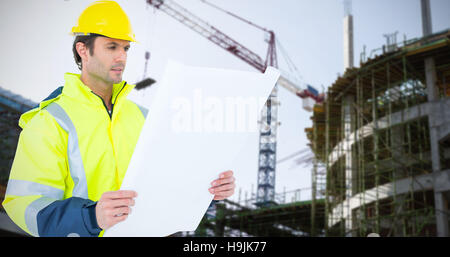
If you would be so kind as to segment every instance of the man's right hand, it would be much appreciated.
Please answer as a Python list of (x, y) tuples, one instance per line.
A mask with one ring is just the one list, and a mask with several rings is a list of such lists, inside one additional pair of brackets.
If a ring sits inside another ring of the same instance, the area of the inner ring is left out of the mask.
[(137, 192), (130, 190), (120, 190), (114, 191), (106, 192), (102, 195), (96, 206), (96, 215), (97, 223), (100, 228), (104, 230), (109, 228), (114, 225), (126, 219), (131, 211), (130, 206), (134, 206), (135, 203), (134, 198), (137, 197)]

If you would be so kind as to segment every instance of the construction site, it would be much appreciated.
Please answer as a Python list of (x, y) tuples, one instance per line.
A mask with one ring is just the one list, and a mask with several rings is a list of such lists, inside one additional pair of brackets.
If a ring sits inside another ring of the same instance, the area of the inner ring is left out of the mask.
[[(255, 236), (294, 237), (358, 237), (377, 236), (386, 237), (449, 236), (450, 166), (450, 29), (434, 32), (431, 28), (430, 0), (420, 0), (423, 37), (396, 41), (396, 34), (386, 35), (386, 43), (370, 53), (363, 52), (358, 66), (354, 65), (353, 34), (353, 18), (350, 11), (346, 11), (344, 19), (344, 60), (345, 71), (322, 93), (312, 87), (300, 87), (286, 77), (280, 78), (263, 111), (260, 124), (260, 144), (254, 148), (259, 152), (259, 161), (256, 193), (242, 199), (240, 195), (237, 201), (226, 199), (209, 208), (196, 231), (177, 233), (171, 236), (251, 237)], [(277, 90), (288, 90), (303, 100), (303, 107), (310, 112), (311, 127), (301, 128), (306, 134), (310, 154), (306, 161), (311, 165), (311, 186), (307, 189), (275, 193), (277, 109)], [(147, 0), (147, 4), (184, 24), (188, 27), (263, 73), (267, 66), (277, 66), (277, 54), (274, 31), (259, 27), (269, 34), (267, 55), (264, 59), (172, 1)], [(0, 88), (0, 202), (3, 201), (20, 131), (18, 124), (20, 115), (38, 104), (8, 90)], [(11, 223), (2, 207), (0, 213), (0, 234), (10, 236), (26, 236), (24, 232)], [(310, 194), (309, 200), (304, 200), (299, 194)], [(150, 86), (147, 80), (141, 83), (140, 87)], [(231, 14), (258, 27), (249, 21)]]
[[(330, 86), (323, 104), (315, 105), (312, 117), (313, 127), (305, 129), (316, 159), (312, 173), (312, 200), (259, 208), (250, 208), (244, 203), (227, 202), (217, 206), (215, 218), (204, 223), (215, 235), (302, 236), (366, 236), (372, 232), (382, 236), (437, 236), (439, 228), (443, 229), (448, 237), (448, 209), (447, 200), (450, 196), (450, 97), (449, 81), (450, 77), (450, 30), (402, 44), (389, 47), (384, 53), (361, 64), (361, 68), (350, 68)], [(425, 60), (434, 59), (436, 90), (435, 99), (430, 100), (427, 88), (427, 76)]]

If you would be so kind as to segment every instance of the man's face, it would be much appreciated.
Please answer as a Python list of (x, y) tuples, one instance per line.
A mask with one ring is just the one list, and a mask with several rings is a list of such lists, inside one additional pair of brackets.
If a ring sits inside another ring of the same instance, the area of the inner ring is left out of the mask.
[(93, 78), (109, 83), (118, 83), (122, 81), (122, 77), (126, 64), (127, 56), (127, 52), (130, 47), (129, 41), (104, 37), (96, 37), (94, 44), (93, 56), (89, 55), (88, 59), (83, 64), (83, 69)]

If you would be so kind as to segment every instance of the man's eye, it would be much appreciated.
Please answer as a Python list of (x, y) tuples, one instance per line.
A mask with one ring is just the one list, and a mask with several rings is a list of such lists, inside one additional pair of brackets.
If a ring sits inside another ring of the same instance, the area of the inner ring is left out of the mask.
[(125, 48), (126, 53), (129, 49), (130, 48)]
[(115, 48), (115, 46), (112, 46), (108, 48), (114, 50)]

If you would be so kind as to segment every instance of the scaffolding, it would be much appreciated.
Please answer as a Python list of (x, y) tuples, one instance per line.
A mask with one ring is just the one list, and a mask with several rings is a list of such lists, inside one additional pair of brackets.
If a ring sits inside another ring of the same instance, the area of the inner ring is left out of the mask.
[(205, 215), (196, 231), (188, 232), (181, 232), (173, 235), (176, 236), (221, 236), (232, 237), (243, 236), (247, 237), (260, 236), (295, 237), (312, 236), (314, 232), (324, 234), (324, 199), (316, 200), (315, 207), (316, 218), (313, 224), (311, 217), (311, 200), (300, 201), (297, 197), (301, 190), (296, 190), (292, 192), (283, 192), (274, 196), (284, 197), (290, 193), (294, 193), (295, 196), (286, 203), (277, 201), (274, 205), (262, 207), (256, 206), (257, 198), (250, 199), (246, 199), (240, 202), (234, 202), (226, 199), (221, 203), (216, 204), (214, 208), (216, 212), (211, 216)]
[[(434, 198), (437, 191), (449, 199), (449, 181), (441, 181), (438, 190), (435, 179), (437, 175), (449, 176), (450, 172), (450, 114), (448, 110), (450, 106), (450, 29), (427, 37), (403, 42), (403, 46), (398, 46), (388, 51), (383, 47), (383, 53), (360, 64), (360, 68), (350, 68), (330, 86), (324, 104), (315, 106), (312, 117), (313, 127), (305, 129), (312, 149), (319, 163), (325, 166), (326, 174), (320, 173), (318, 169), (313, 169), (313, 206), (316, 196), (314, 191), (321, 190), (319, 180), (325, 180), (325, 215), (324, 228), (326, 236), (365, 236), (370, 233), (377, 233), (383, 236), (436, 236), (436, 213), (448, 215), (448, 209), (436, 208)], [(425, 58), (433, 58), (435, 65), (436, 83), (439, 93), (438, 101), (430, 101), (427, 97), (427, 82), (425, 64)], [(433, 172), (432, 153), (431, 146), (434, 142), (430, 138), (430, 125), (439, 131), (439, 158), (441, 166), (438, 174)]]

